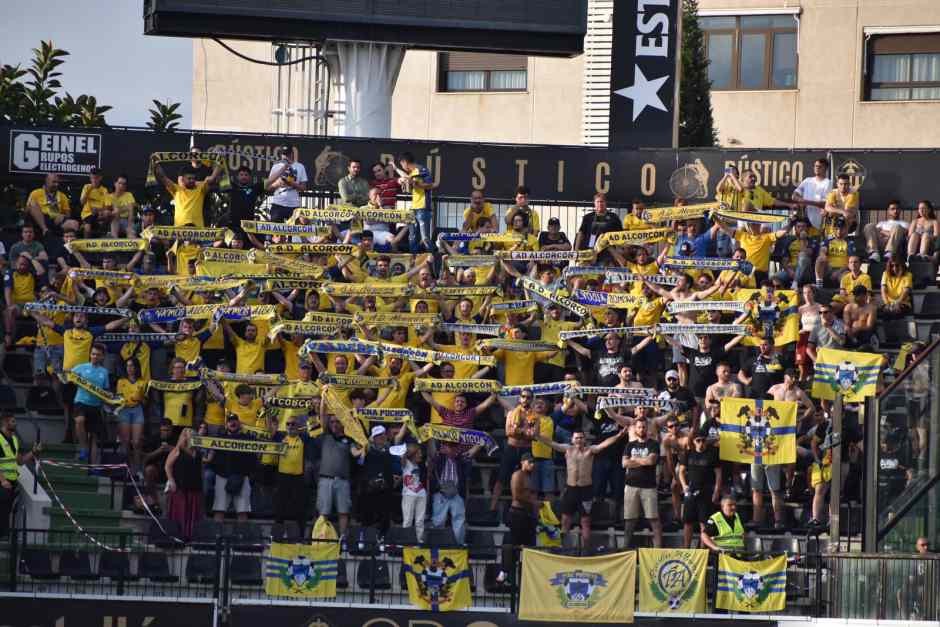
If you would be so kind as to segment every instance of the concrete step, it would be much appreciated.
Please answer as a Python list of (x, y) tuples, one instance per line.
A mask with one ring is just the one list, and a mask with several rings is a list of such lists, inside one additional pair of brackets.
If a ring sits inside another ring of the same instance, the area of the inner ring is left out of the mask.
[[(121, 513), (115, 511), (69, 507), (71, 514), (83, 528), (107, 529), (113, 532), (120, 530)], [(71, 530), (75, 527), (64, 511), (57, 507), (48, 507), (45, 511), (50, 517), (50, 529), (58, 529)]]

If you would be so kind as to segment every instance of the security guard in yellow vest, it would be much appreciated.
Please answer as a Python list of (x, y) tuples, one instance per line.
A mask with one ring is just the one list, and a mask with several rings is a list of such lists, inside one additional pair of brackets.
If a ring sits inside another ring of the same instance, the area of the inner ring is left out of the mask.
[(744, 550), (744, 528), (740, 517), (736, 512), (736, 502), (731, 496), (722, 497), (720, 510), (710, 517), (701, 533), (701, 543), (714, 551), (725, 552), (739, 552)]
[(35, 444), (31, 452), (23, 453), (19, 439), (15, 432), (16, 426), (16, 420), (14, 414), (6, 413), (0, 416), (0, 539), (6, 538), (10, 525), (10, 518), (14, 505), (17, 493), (17, 485), (19, 474), (19, 466), (25, 464), (35, 458), (35, 454), (39, 452), (40, 448), (39, 444)]

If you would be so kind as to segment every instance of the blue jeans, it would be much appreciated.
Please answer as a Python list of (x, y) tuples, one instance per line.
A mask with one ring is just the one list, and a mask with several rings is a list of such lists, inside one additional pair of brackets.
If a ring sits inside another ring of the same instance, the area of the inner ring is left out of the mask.
[(414, 210), (415, 217), (415, 221), (409, 224), (409, 243), (411, 251), (415, 253), (420, 252), (422, 245), (430, 252), (433, 252), (433, 218), (431, 209), (426, 208)]
[(463, 498), (459, 496), (450, 497), (446, 497), (439, 492), (433, 494), (432, 526), (439, 528), (443, 527), (449, 512), (451, 517), (451, 524), (458, 544), (463, 544), (465, 536), (465, 504)]
[(716, 253), (718, 257), (728, 258), (731, 257), (734, 249), (736, 247), (732, 238), (726, 233), (722, 231), (719, 231), (716, 239)]

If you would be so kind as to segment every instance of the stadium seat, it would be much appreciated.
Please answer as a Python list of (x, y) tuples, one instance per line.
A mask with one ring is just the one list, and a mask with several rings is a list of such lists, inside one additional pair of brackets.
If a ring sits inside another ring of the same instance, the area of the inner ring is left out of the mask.
[(273, 523), (271, 529), (272, 542), (280, 543), (296, 543), (302, 540), (302, 534), (297, 521), (288, 521), (283, 523)]
[(0, 410), (12, 412), (15, 412), (19, 410), (18, 404), (15, 392), (10, 386), (4, 385), (0, 385)]
[(774, 537), (768, 542), (766, 539), (762, 541), (764, 551), (775, 555), (784, 554), (791, 556), (799, 553), (799, 541), (792, 536)]
[(77, 551), (67, 550), (60, 553), (59, 570), (60, 576), (67, 576), (73, 580), (86, 581), (98, 580), (100, 576), (92, 571), (90, 557), (86, 551)]
[(877, 330), (881, 346), (897, 348), (902, 344), (913, 340), (916, 334), (916, 328), (913, 322), (910, 318), (903, 318), (890, 324), (877, 326)]
[(469, 558), (476, 560), (496, 560), (498, 555), (498, 550), (493, 532), (489, 531), (471, 529), (467, 531), (466, 538), (468, 549)]
[(193, 529), (191, 544), (194, 549), (205, 550), (215, 550), (218, 538), (222, 535), (223, 527), (219, 522), (211, 519), (204, 519), (196, 522)]
[(262, 536), (260, 525), (256, 523), (245, 521), (235, 522), (232, 528), (231, 535), (233, 538), (233, 545), (237, 550), (249, 552), (260, 552), (264, 550), (264, 542)]
[(469, 493), (472, 495), (480, 495), (484, 494), (484, 484), (482, 474), (480, 468), (477, 466), (472, 466), (469, 482)]
[(230, 566), (230, 577), (232, 582), (237, 585), (254, 586), (259, 586), (263, 583), (260, 557), (248, 555), (238, 555), (233, 557)]
[(617, 517), (615, 510), (615, 504), (605, 499), (596, 499), (593, 503), (591, 510), (590, 524), (592, 529), (607, 529), (613, 525)]
[(114, 581), (121, 579), (132, 581), (137, 580), (138, 576), (131, 574), (130, 562), (126, 553), (111, 551), (105, 551), (100, 554), (98, 566), (98, 575), (101, 577), (106, 577)]
[(391, 580), (389, 571), (388, 562), (381, 560), (375, 560), (369, 559), (358, 562), (356, 579), (358, 588), (362, 590), (369, 590), (374, 588), (376, 590), (387, 590), (391, 589)]
[(375, 527), (368, 527), (350, 526), (347, 532), (349, 554), (357, 556), (368, 556), (378, 552), (379, 543), (378, 532)]
[(337, 563), (338, 570), (337, 575), (337, 589), (347, 589), (349, 585), (347, 570), (347, 564), (345, 560), (339, 559)]
[(149, 552), (141, 555), (139, 564), (138, 573), (139, 577), (155, 582), (168, 583), (175, 583), (179, 581), (179, 576), (170, 573), (168, 560), (166, 555), (162, 553), (158, 553)]
[(472, 526), (495, 527), (499, 526), (500, 522), (498, 513), (490, 510), (488, 497), (471, 497), (467, 499), (466, 508), (467, 523)]
[(179, 523), (173, 520), (165, 518), (159, 518), (159, 526), (156, 521), (151, 522), (148, 534), (148, 543), (157, 547), (165, 549), (178, 549), (181, 545), (173, 538), (179, 538), (182, 533)]
[(185, 572), (186, 572), (186, 579), (188, 583), (213, 584), (218, 570), (218, 566), (216, 556), (204, 553), (193, 553), (188, 556)]
[[(919, 308), (915, 308), (915, 314), (927, 317), (940, 317), (940, 291), (930, 291), (923, 295)], [(917, 303), (917, 299), (915, 299), (915, 306)]]
[(434, 527), (429, 527), (425, 529), (425, 535), (424, 544), (434, 547), (453, 547), (458, 544), (453, 529), (448, 526), (438, 528)]
[(10, 352), (5, 355), (3, 361), (3, 371), (10, 380), (16, 383), (23, 384), (31, 384), (33, 381), (33, 358), (30, 353), (22, 352)]
[(53, 570), (51, 560), (51, 554), (47, 551), (40, 549), (24, 549), (20, 558), (20, 573), (26, 574), (35, 579), (44, 580), (53, 580), (59, 578), (59, 574)]
[(25, 410), (42, 415), (60, 415), (63, 410), (52, 388), (48, 387), (30, 387), (26, 395), (25, 404)]
[(918, 261), (911, 261), (909, 265), (909, 270), (913, 277), (913, 289), (923, 289), (930, 285), (934, 285), (936, 282), (937, 269), (932, 261)]
[(386, 549), (387, 553), (392, 556), (401, 557), (402, 553), (402, 547), (413, 546), (418, 545), (418, 540), (415, 526), (408, 527), (392, 526), (389, 530), (385, 537)]

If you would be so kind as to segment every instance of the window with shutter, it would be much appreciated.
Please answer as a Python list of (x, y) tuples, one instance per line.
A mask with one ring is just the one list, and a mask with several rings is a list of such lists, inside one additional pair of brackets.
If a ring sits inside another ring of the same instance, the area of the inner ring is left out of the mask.
[(439, 79), (438, 90), (443, 92), (492, 91), (525, 91), (527, 87), (527, 69), (528, 57), (521, 55), (493, 54), (482, 53), (455, 52), (438, 54)]
[(940, 100), (940, 33), (910, 33), (872, 36), (868, 46), (868, 58), (866, 62), (866, 91), (868, 101)]

